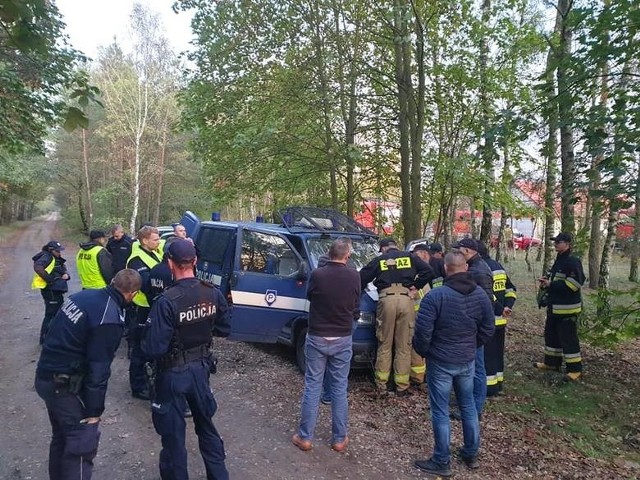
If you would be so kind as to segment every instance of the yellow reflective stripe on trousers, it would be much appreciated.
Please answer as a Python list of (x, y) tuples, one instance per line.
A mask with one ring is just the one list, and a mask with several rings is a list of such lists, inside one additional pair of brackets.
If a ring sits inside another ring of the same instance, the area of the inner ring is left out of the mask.
[(388, 381), (390, 376), (390, 372), (386, 372), (376, 371), (375, 374), (376, 379), (382, 382), (386, 382)]
[(397, 386), (398, 385), (408, 384), (410, 379), (410, 375), (408, 374), (395, 374), (394, 376), (394, 380)]
[(581, 353), (575, 353), (573, 354), (565, 354), (564, 357), (566, 363), (577, 363), (581, 362)]
[(544, 351), (545, 355), (556, 357), (562, 357), (563, 355), (562, 351), (563, 352), (562, 348), (557, 348), (545, 346)]
[(497, 372), (498, 382), (504, 382), (504, 372)]
[(500, 316), (496, 316), (495, 319), (495, 325), (498, 326), (503, 326), (507, 324), (507, 319), (504, 317)]
[(421, 374), (426, 372), (426, 365), (420, 365), (416, 366), (412, 366), (411, 368), (411, 372), (415, 374)]
[(498, 379), (497, 375), (487, 375), (487, 386), (493, 386), (498, 384)]
[(582, 309), (582, 305), (580, 303), (576, 304), (561, 305), (557, 304), (552, 305), (552, 313), (555, 314), (567, 315), (580, 313)]

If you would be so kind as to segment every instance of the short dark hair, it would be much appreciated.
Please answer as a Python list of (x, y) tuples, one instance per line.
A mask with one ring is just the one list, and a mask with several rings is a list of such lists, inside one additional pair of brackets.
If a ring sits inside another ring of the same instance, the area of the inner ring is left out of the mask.
[(444, 258), (445, 265), (448, 269), (448, 273), (458, 273), (464, 271), (464, 265), (466, 265), (466, 260), (464, 256), (461, 252), (457, 251), (453, 251), (446, 254)]
[(349, 254), (351, 250), (352, 241), (347, 237), (339, 237), (332, 243), (329, 249), (328, 255), (331, 260), (345, 259)]
[(142, 279), (139, 273), (135, 270), (126, 268), (117, 273), (110, 284), (123, 294), (131, 293), (140, 290), (142, 283)]

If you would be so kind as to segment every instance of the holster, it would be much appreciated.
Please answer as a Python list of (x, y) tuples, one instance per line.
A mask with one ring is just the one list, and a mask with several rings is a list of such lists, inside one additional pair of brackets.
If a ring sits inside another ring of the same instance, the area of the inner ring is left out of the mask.
[(77, 395), (81, 391), (84, 377), (83, 375), (75, 374), (53, 374), (52, 378), (53, 378), (54, 385), (58, 388), (65, 389), (70, 393)]

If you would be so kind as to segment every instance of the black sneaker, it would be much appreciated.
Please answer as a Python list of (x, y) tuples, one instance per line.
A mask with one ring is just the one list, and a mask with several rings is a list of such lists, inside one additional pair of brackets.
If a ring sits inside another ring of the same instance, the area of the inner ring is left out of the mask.
[(457, 409), (453, 409), (455, 410), (451, 410), (449, 415), (450, 419), (458, 421), (461, 421), (462, 419), (460, 411)]
[(463, 455), (461, 451), (459, 451), (457, 457), (464, 463), (467, 468), (472, 469), (478, 469), (480, 466), (477, 456), (470, 457)]
[(150, 396), (148, 391), (147, 390), (143, 390), (141, 391), (133, 392), (132, 395), (135, 399), (136, 398), (143, 400), (150, 400)]
[(329, 397), (321, 396), (320, 402), (325, 405), (331, 405), (331, 398)]
[(437, 475), (443, 477), (451, 477), (452, 473), (449, 463), (445, 464), (438, 463), (431, 459), (426, 460), (416, 460), (413, 465), (420, 470), (430, 474)]

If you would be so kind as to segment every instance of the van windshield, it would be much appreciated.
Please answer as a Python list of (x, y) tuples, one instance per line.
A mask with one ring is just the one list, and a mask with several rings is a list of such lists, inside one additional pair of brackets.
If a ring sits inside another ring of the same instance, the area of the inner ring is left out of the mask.
[[(350, 258), (354, 263), (358, 271), (375, 257), (379, 255), (377, 242), (367, 242), (360, 238), (352, 238), (352, 253)], [(318, 260), (323, 254), (327, 254), (330, 247), (335, 238), (319, 237), (307, 238), (307, 246), (313, 268), (318, 267)]]

